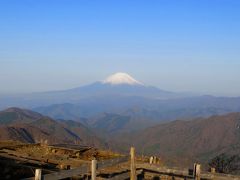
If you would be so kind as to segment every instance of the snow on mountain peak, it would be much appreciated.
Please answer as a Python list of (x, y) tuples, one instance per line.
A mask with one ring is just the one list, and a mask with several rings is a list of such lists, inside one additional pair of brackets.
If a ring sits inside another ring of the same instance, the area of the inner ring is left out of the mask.
[(142, 85), (144, 84), (136, 80), (128, 74), (127, 73), (123, 73), (119, 72), (120, 73), (116, 73), (110, 76), (103, 81), (104, 84), (118, 85), (122, 84), (135, 85)]

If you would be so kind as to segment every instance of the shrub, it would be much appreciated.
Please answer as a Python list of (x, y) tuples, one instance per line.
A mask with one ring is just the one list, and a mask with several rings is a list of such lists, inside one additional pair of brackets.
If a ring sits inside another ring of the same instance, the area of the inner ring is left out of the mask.
[(224, 153), (217, 156), (211, 160), (210, 159), (209, 166), (215, 168), (216, 172), (221, 173), (234, 173), (240, 171), (240, 156), (238, 155), (228, 155)]

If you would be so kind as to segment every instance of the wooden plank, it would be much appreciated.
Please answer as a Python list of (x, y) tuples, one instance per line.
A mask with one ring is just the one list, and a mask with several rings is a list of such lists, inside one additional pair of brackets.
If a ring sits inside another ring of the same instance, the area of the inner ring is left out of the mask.
[(69, 151), (73, 151), (73, 152), (77, 151), (78, 152), (84, 150), (88, 150), (92, 149), (92, 147), (88, 147), (76, 148), (72, 147), (70, 148), (62, 146), (47, 146), (48, 148), (55, 149), (64, 150)]
[(127, 162), (128, 161), (128, 157), (121, 157), (123, 158), (118, 158), (107, 160), (102, 161), (98, 161), (98, 169), (102, 169), (108, 167), (115, 166), (121, 163)]
[(216, 180), (214, 179), (221, 180), (240, 180), (240, 176), (227, 174), (213, 173), (215, 174), (211, 173), (202, 173), (201, 176), (202, 179), (211, 179)]
[(88, 173), (89, 169), (89, 166), (85, 165), (79, 168), (67, 170), (63, 170), (58, 172), (53, 173), (44, 175), (43, 178), (45, 180), (55, 180), (62, 179), (70, 177), (77, 176), (79, 175)]
[[(177, 176), (182, 176), (190, 178), (192, 178), (192, 176), (188, 175), (188, 171), (186, 170), (182, 170), (172, 169), (164, 167), (160, 167), (155, 165), (143, 164), (138, 163), (137, 166), (138, 169), (143, 169), (157, 172), (161, 174), (165, 174)], [(209, 180), (213, 179), (222, 180), (240, 180), (240, 176), (226, 174), (212, 173), (201, 173), (200, 175), (200, 179), (209, 179)]]
[(86, 149), (90, 149), (94, 148), (94, 147), (82, 145), (68, 144), (55, 144), (48, 146), (51, 147), (61, 147), (71, 149), (82, 150)]
[(171, 169), (164, 167), (160, 167), (155, 165), (151, 165), (146, 163), (147, 164), (137, 164), (137, 168), (139, 169), (143, 169), (157, 172), (161, 174), (175, 174), (176, 176), (180, 176), (193, 177), (188, 175), (188, 171), (187, 170), (183, 170)]
[(127, 173), (124, 173), (114, 176), (110, 178), (107, 179), (111, 180), (122, 180), (129, 179), (129, 172), (125, 172)]
[(41, 166), (45, 165), (44, 166), (52, 165), (55, 166), (56, 164), (57, 163), (47, 162), (43, 162), (47, 159), (41, 158), (37, 158), (39, 159), (34, 158), (30, 158), (27, 156), (17, 156), (17, 154), (0, 154), (1, 157), (7, 158), (13, 160), (20, 161), (22, 163), (29, 163)]
[[(122, 180), (129, 179), (130, 178), (129, 173), (130, 172), (125, 172), (123, 173), (122, 173), (118, 175), (116, 175), (110, 178), (108, 178), (106, 179), (113, 180)], [(138, 170), (137, 172), (136, 170), (136, 174), (137, 176), (141, 174), (142, 174), (142, 170)]]

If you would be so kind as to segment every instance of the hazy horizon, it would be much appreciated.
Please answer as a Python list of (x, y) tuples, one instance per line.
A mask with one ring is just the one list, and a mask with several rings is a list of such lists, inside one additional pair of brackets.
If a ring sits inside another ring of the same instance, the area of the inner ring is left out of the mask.
[(239, 1), (216, 0), (210, 1), (205, 0), (201, 1), (168, 1), (164, 0), (147, 2), (143, 1), (70, 1), (31, 1), (27, 0), (19, 1), (0, 1), (0, 20), (1, 24), (0, 33), (0, 94), (8, 94), (38, 92), (67, 89), (86, 85), (104, 79), (115, 72), (125, 72), (147, 85), (155, 86), (161, 89), (176, 92), (188, 92), (221, 96), (240, 96), (240, 57), (239, 53), (240, 45)]
[[(20, 92), (16, 92), (0, 93), (1, 96), (8, 95), (19, 95), (24, 94), (39, 93), (50, 92), (66, 90), (77, 88), (81, 87), (88, 86), (95, 83), (104, 83), (104, 80), (108, 78), (108, 77), (112, 75), (110, 75), (104, 79), (99, 80), (95, 80), (95, 81), (80, 85), (78, 85), (71, 87), (66, 87), (62, 89), (56, 89), (40, 90), (32, 91)], [(197, 96), (205, 96), (203, 95), (217, 96), (222, 97), (220, 96), (233, 97), (238, 97), (238, 95), (221, 94), (215, 93), (212, 92), (212, 94), (208, 92), (201, 92), (185, 91), (173, 91), (159, 87), (158, 87), (154, 85), (147, 84), (143, 82), (140, 83), (143, 83), (143, 86), (150, 86), (158, 88), (162, 90), (163, 90), (176, 93), (186, 93), (190, 95), (191, 94)]]

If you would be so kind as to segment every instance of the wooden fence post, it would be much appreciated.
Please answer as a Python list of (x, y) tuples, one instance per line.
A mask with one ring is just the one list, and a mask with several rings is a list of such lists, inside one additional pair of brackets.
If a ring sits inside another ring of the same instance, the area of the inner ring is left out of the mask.
[(131, 147), (130, 151), (131, 159), (130, 172), (131, 170), (130, 174), (131, 172), (130, 176), (130, 180), (136, 180), (137, 179), (136, 176), (136, 172), (135, 157), (135, 148), (133, 147)]
[(157, 164), (157, 157), (155, 155), (153, 158), (153, 164)]
[(211, 173), (216, 173), (216, 169), (211, 167), (210, 170)]
[(200, 180), (201, 169), (201, 165), (196, 163), (194, 163), (194, 179), (196, 180)]
[(35, 180), (42, 180), (42, 170), (40, 169), (35, 169)]
[(153, 156), (151, 156), (149, 160), (149, 163), (152, 164), (153, 164)]
[(93, 161), (92, 159), (91, 170), (91, 180), (96, 180), (96, 171), (97, 165), (97, 161), (95, 158)]

